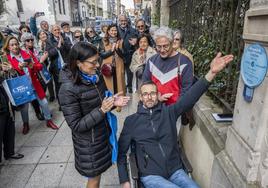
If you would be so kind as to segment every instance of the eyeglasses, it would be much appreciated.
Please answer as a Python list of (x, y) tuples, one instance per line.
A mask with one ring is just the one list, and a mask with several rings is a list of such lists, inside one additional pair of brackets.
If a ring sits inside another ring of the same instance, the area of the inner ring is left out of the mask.
[(147, 99), (149, 96), (149, 94), (151, 98), (154, 97), (158, 96), (157, 95), (157, 92), (154, 91), (149, 93), (145, 92), (141, 94), (143, 98)]
[(168, 50), (170, 49), (170, 44), (165, 44), (167, 45), (156, 45), (156, 48), (159, 52), (162, 48), (167, 51)]
[(84, 61), (83, 62), (89, 63), (93, 65), (97, 65), (99, 62), (99, 58), (93, 61), (86, 61), (88, 60)]
[(180, 38), (174, 38), (175, 41), (180, 41)]
[(144, 28), (144, 25), (137, 25), (137, 28)]
[(29, 42), (31, 41), (32, 42), (35, 40), (33, 39), (27, 39), (24, 41)]

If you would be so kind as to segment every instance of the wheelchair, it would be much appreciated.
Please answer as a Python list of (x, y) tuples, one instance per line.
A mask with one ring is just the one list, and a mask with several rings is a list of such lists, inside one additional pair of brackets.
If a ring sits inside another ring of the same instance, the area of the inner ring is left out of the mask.
[[(128, 156), (128, 170), (130, 182), (132, 188), (144, 188), (140, 180), (138, 168), (136, 158), (136, 153), (134, 152), (135, 148), (135, 143), (132, 143), (131, 145), (130, 152)], [(180, 140), (179, 140), (177, 145), (178, 149), (179, 150), (183, 168), (184, 170), (188, 175), (190, 178), (193, 171), (193, 169), (188, 159), (187, 158), (183, 148)]]

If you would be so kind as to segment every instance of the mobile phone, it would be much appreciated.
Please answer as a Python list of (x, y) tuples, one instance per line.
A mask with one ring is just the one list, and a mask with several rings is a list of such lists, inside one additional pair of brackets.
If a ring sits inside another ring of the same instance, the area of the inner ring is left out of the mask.
[(32, 59), (31, 61), (31, 58), (26, 58), (28, 59), (24, 59), (24, 62), (29, 63), (31, 63)]
[(37, 14), (36, 12), (37, 16), (44, 16), (46, 14), (43, 12), (37, 12)]

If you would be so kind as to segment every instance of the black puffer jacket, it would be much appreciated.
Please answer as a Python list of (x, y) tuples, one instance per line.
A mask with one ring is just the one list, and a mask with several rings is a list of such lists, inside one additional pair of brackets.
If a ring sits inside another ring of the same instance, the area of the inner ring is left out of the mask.
[(67, 123), (72, 130), (72, 135), (75, 157), (75, 167), (81, 175), (88, 177), (94, 177), (99, 175), (111, 166), (111, 147), (109, 140), (110, 129), (104, 115), (99, 110), (106, 88), (103, 78), (101, 77), (99, 82), (95, 85), (86, 83), (83, 80), (81, 84), (74, 84), (70, 77), (70, 73), (65, 67), (60, 74), (60, 81), (62, 84), (59, 93), (59, 102)]

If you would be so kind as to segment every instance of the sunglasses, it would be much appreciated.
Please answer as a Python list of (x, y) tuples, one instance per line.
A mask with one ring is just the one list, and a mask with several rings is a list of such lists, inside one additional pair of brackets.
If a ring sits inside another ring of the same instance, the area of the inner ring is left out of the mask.
[(32, 42), (35, 40), (33, 39), (27, 39), (24, 41), (29, 42), (31, 41)]
[(75, 36), (75, 38), (80, 38), (82, 36)]

